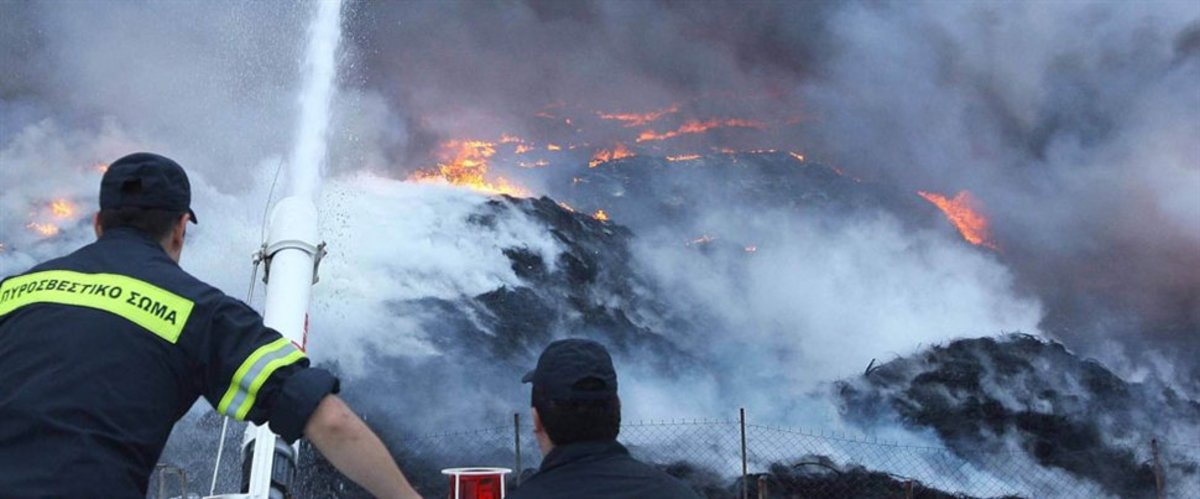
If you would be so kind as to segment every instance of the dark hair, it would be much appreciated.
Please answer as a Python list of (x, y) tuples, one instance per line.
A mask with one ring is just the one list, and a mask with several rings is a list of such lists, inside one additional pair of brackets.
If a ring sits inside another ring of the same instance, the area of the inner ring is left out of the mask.
[(118, 228), (130, 228), (138, 230), (156, 240), (161, 241), (169, 235), (177, 222), (185, 213), (167, 210), (133, 207), (121, 207), (112, 209), (100, 210), (99, 215), (99, 224), (103, 231), (107, 231)]
[(576, 442), (607, 440), (615, 440), (619, 434), (621, 418), (620, 400), (617, 395), (591, 400), (550, 400), (535, 383), (532, 390), (532, 405), (537, 411), (543, 426), (551, 441), (558, 445), (564, 445)]

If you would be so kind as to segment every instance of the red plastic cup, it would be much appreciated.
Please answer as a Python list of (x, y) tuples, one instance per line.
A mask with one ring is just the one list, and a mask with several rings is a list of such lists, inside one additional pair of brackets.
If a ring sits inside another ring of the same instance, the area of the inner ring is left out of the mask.
[(511, 473), (511, 469), (505, 468), (473, 467), (475, 468), (453, 468), (443, 469), (442, 473), (450, 477), (450, 487), (448, 499), (502, 499), (506, 496), (505, 475)]

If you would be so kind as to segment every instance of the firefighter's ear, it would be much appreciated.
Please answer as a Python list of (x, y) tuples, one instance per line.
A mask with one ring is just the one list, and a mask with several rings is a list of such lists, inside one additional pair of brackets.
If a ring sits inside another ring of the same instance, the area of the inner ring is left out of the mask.
[(185, 213), (177, 219), (173, 232), (173, 239), (178, 241), (178, 243), (181, 247), (186, 235), (187, 225), (190, 220), (190, 215)]
[(533, 432), (535, 438), (544, 457), (556, 446), (547, 432), (539, 414), (536, 408), (532, 408)]
[(103, 229), (100, 223), (99, 212), (96, 212), (93, 216), (93, 226), (96, 237), (99, 238), (103, 235)]
[(164, 247), (173, 260), (178, 263), (180, 260), (186, 235), (186, 229), (191, 216), (185, 213), (178, 218), (169, 236), (169, 240), (164, 242)]
[(540, 433), (544, 432), (544, 427), (536, 408), (531, 408), (533, 424), (533, 429), (534, 433)]

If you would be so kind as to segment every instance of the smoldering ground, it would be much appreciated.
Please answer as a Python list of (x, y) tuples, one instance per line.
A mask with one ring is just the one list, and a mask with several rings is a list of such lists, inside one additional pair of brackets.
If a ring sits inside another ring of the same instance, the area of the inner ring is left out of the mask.
[[(1200, 10), (1186, 1), (1117, 6), (1109, 3), (1005, 4), (763, 2), (709, 3), (703, 8), (673, 2), (529, 3), (481, 6), (472, 3), (381, 7), (379, 15), (355, 27), (368, 70), (360, 84), (400, 104), (414, 129), (406, 151), (417, 154), (446, 137), (511, 133), (562, 142), (581, 138), (574, 126), (554, 126), (542, 111), (555, 104), (554, 118), (581, 106), (587, 112), (644, 112), (692, 102), (671, 118), (749, 117), (771, 122), (795, 115), (798, 123), (752, 138), (722, 137), (726, 147), (798, 149), (869, 178), (915, 190), (971, 191), (982, 204), (1004, 249), (1002, 258), (1017, 274), (1022, 288), (1048, 303), (1043, 328), (1096, 356), (1115, 344), (1132, 354), (1156, 349), (1193, 351), (1200, 295), (1200, 221), (1198, 145), (1200, 94), (1195, 88)], [(603, 134), (585, 140), (606, 145), (630, 137)], [(574, 175), (563, 167), (540, 175)]]

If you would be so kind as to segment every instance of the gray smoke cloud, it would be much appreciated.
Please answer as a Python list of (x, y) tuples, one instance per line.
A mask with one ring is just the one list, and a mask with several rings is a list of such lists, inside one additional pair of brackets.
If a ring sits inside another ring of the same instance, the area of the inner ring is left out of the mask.
[[(1110, 359), (1157, 350), (1181, 350), (1190, 357), (1199, 345), (1190, 339), (1200, 326), (1200, 162), (1197, 74), (1200, 69), (1200, 9), (1188, 1), (1125, 4), (1098, 2), (1041, 3), (825, 2), (682, 3), (652, 2), (372, 5), (359, 14), (367, 21), (351, 27), (366, 71), (358, 84), (385, 97), (413, 128), (403, 153), (417, 159), (446, 137), (534, 136), (543, 142), (586, 142), (595, 148), (634, 138), (624, 130), (578, 124), (596, 112), (645, 112), (684, 103), (667, 121), (641, 127), (663, 131), (688, 119), (750, 117), (772, 125), (759, 135), (716, 134), (662, 143), (660, 152), (700, 152), (717, 141), (728, 147), (797, 149), (864, 177), (913, 191), (972, 192), (989, 218), (1005, 264), (1017, 274), (1019, 288), (1047, 302), (1042, 328), (1088, 354)], [(571, 168), (552, 168), (539, 177), (571, 176)], [(574, 115), (571, 126), (554, 121)]]
[[(857, 213), (838, 223), (769, 209), (750, 221), (698, 202), (692, 224), (639, 234), (634, 256), (680, 311), (702, 310), (715, 326), (711, 336), (670, 338), (729, 376), (680, 380), (655, 372), (649, 362), (628, 364), (639, 385), (626, 385), (631, 417), (713, 415), (737, 399), (781, 420), (837, 425), (819, 409), (803, 410), (817, 384), (862, 368), (866, 362), (958, 336), (1041, 330), (1095, 356), (1117, 350), (1127, 373), (1145, 369), (1192, 378), (1200, 325), (1200, 175), (1200, 8), (1193, 3), (775, 2), (521, 2), (361, 2), (348, 6), (341, 92), (336, 101), (322, 227), (336, 243), (314, 303), (314, 331), (341, 331), (341, 336), (314, 336), (314, 357), (339, 363), (351, 379), (362, 380), (369, 352), (438, 354), (414, 322), (388, 314), (387, 303), (423, 296), (468, 296), (515, 281), (501, 243), (520, 241), (549, 256), (558, 250), (535, 223), (515, 219), (497, 234), (476, 234), (461, 219), (485, 201), (480, 196), (394, 182), (432, 164), (441, 141), (513, 134), (538, 145), (569, 145), (544, 168), (520, 168), (517, 159), (496, 159), (492, 167), (537, 191), (563, 197), (594, 149), (625, 143), (643, 155), (711, 152), (714, 147), (794, 150), (903, 191), (973, 192), (990, 218), (1002, 253), (992, 255), (960, 243), (951, 229), (912, 231), (884, 213)], [(99, 176), (96, 165), (135, 150), (153, 150), (176, 158), (191, 171), (202, 225), (193, 230), (183, 266), (235, 296), (243, 296), (275, 170), (290, 147), (308, 5), (193, 2), (75, 4), (1, 2), (0, 12), (0, 264), (4, 276), (87, 243)], [(756, 119), (762, 129), (732, 127), (661, 141), (635, 142), (641, 131), (673, 131), (689, 120)], [(760, 255), (698, 253), (680, 242), (703, 231), (761, 245)], [(658, 121), (629, 129), (597, 113), (642, 113), (673, 108)], [(524, 393), (517, 388), (489, 399), (490, 407), (522, 407)], [(48, 211), (50, 201), (72, 199), (79, 213), (63, 219)], [(450, 405), (408, 425), (443, 424), (458, 408)], [(26, 227), (30, 222), (58, 224), (62, 233), (46, 239)], [(680, 389), (695, 393), (686, 404), (662, 407)], [(786, 393), (796, 401), (782, 404), (769, 393)]]
[(804, 84), (802, 93), (823, 118), (814, 133), (822, 147), (871, 177), (889, 179), (899, 185), (944, 191), (971, 190), (987, 208), (1007, 262), (1050, 307), (1043, 327), (1094, 354), (1103, 338), (1115, 338), (1137, 350), (1149, 339), (1154, 347), (1184, 348), (1191, 353), (1197, 345), (1183, 339), (1200, 328), (1200, 197), (1200, 142), (1188, 138), (1200, 134), (1200, 92), (1193, 83), (1200, 71), (1194, 39), (1200, 22), (1200, 9), (1188, 2), (1158, 2), (1134, 5), (1105, 3), (950, 4), (932, 3), (916, 9), (890, 4), (856, 4), (840, 11), (830, 22), (837, 27), (841, 56), (822, 72), (827, 81)]

